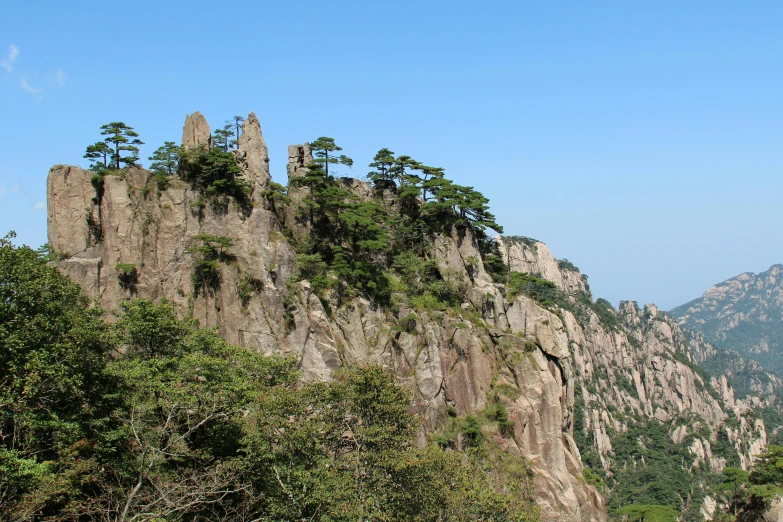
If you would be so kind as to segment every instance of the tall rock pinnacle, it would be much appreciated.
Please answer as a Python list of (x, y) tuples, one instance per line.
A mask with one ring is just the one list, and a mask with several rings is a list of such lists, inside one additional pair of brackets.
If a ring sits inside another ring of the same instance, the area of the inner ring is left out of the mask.
[(305, 142), (304, 145), (288, 145), (288, 157), (287, 171), (289, 179), (304, 176), (307, 172), (307, 166), (312, 163), (313, 159), (309, 143)]
[(264, 190), (268, 189), (270, 182), (269, 159), (268, 150), (263, 137), (259, 121), (254, 113), (251, 111), (242, 126), (242, 133), (239, 138), (238, 143), (239, 150), (242, 154), (244, 162), (243, 168), (244, 174), (255, 190)]
[(211, 130), (205, 118), (202, 113), (197, 111), (192, 114), (186, 116), (183, 130), (182, 145), (183, 149), (189, 149), (199, 146), (203, 146), (207, 148), (211, 148)]

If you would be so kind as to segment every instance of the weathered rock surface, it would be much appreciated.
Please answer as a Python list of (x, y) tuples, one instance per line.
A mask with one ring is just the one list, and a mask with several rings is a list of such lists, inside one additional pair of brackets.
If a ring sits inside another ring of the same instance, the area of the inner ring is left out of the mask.
[(247, 178), (253, 188), (254, 192), (267, 190), (271, 180), (269, 166), (269, 156), (267, 147), (263, 137), (259, 121), (255, 114), (252, 111), (245, 120), (242, 126), (242, 132), (238, 140), (238, 148), (241, 154), (243, 169), (243, 173)]
[(211, 148), (211, 130), (205, 118), (202, 113), (197, 111), (187, 116), (183, 127), (182, 146), (184, 149), (188, 149), (200, 146), (207, 148)]
[(586, 277), (582, 274), (571, 264), (564, 262), (559, 262), (544, 243), (529, 238), (515, 237), (504, 237), (498, 236), (497, 238), (501, 252), (509, 265), (510, 270), (525, 273), (536, 274), (554, 283), (563, 291), (570, 294), (578, 292), (590, 292)]

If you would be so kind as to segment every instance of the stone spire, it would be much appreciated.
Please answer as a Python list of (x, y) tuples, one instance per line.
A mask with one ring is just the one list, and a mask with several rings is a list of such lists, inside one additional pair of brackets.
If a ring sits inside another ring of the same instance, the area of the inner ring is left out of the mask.
[(263, 137), (259, 121), (254, 113), (250, 112), (242, 126), (242, 133), (239, 138), (238, 143), (238, 147), (243, 168), (243, 175), (246, 176), (254, 190), (265, 190), (269, 188), (270, 181), (269, 160), (268, 150)]
[(183, 149), (189, 149), (199, 146), (203, 146), (207, 148), (211, 148), (211, 130), (204, 116), (197, 111), (192, 114), (186, 116), (183, 130), (182, 145)]
[(303, 176), (307, 171), (307, 167), (313, 160), (313, 158), (309, 143), (305, 142), (304, 145), (288, 145), (288, 160), (287, 171), (289, 179)]

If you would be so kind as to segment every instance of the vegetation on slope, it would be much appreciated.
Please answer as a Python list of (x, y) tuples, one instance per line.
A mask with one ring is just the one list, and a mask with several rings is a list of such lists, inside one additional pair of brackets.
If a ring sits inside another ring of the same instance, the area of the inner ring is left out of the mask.
[(63, 276), (34, 250), (14, 246), (10, 237), (0, 240), (0, 517), (6, 520), (415, 520), (528, 520), (536, 516), (502, 475), (485, 473), (487, 457), (432, 445), (419, 450), (412, 439), (419, 420), (408, 412), (410, 398), (394, 377), (375, 367), (346, 369), (334, 382), (298, 386), (294, 360), (276, 356), (266, 357), (226, 344), (215, 331), (196, 328), (192, 322), (177, 319), (171, 305), (141, 300), (125, 301), (111, 323), (100, 309), (90, 306), (77, 285)]

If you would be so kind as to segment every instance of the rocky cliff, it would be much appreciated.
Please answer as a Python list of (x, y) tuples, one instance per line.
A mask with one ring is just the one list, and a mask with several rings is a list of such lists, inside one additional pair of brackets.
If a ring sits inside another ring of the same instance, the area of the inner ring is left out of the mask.
[[(522, 238), (498, 238), (498, 250), (510, 271), (532, 273), (554, 283), (557, 299), (548, 302), (496, 282), (485, 269), (477, 241), (469, 229), (453, 228), (431, 238), (429, 253), (446, 279), (460, 285), (464, 303), (444, 310), (421, 308), (397, 291), (393, 306), (382, 306), (363, 294), (345, 300), (335, 292), (319, 295), (308, 280), (298, 277), (295, 239), (308, 236), (307, 224), (297, 217), (306, 189), (290, 187), (284, 204), (270, 197), (269, 157), (258, 120), (251, 112), (234, 155), (250, 190), (248, 206), (224, 201), (205, 205), (198, 190), (175, 176), (161, 189), (150, 172), (134, 167), (95, 179), (92, 172), (73, 166), (57, 165), (50, 170), (47, 187), (50, 246), (60, 254), (59, 267), (109, 310), (128, 297), (165, 298), (204, 325), (217, 327), (229, 342), (260, 352), (295, 353), (305, 380), (325, 379), (345, 364), (379, 363), (395, 373), (414, 391), (414, 408), (424, 418), (424, 432), (437, 432), (449, 416), (480, 412), (497, 403), (504, 405), (513, 428), (509, 433), (491, 435), (503, 450), (529, 459), (537, 501), (546, 520), (605, 520), (606, 506), (597, 484), (583, 468), (582, 452), (592, 452), (591, 465), (610, 479), (614, 471), (613, 439), (641, 422), (656, 419), (671, 426), (668, 436), (675, 443), (687, 443), (693, 466), (719, 470), (727, 458), (713, 453), (712, 445), (722, 432), (743, 467), (765, 443), (764, 421), (748, 417), (749, 404), (735, 398), (726, 378), (709, 381), (695, 369), (693, 354), (711, 350), (701, 337), (687, 337), (677, 324), (651, 305), (644, 308), (625, 302), (618, 311), (601, 302), (593, 303), (585, 277), (569, 262), (558, 262), (544, 244)], [(208, 291), (195, 285), (193, 275), (199, 260), (193, 249), (206, 236), (231, 238), (230, 252), (220, 264), (218, 281)], [(209, 126), (197, 112), (186, 120), (183, 136), (184, 147), (210, 146)], [(288, 177), (303, 177), (312, 158), (308, 144), (288, 147)], [(387, 206), (396, 205), (393, 191), (379, 193), (366, 183), (346, 178), (341, 185), (361, 199), (379, 198)]]

